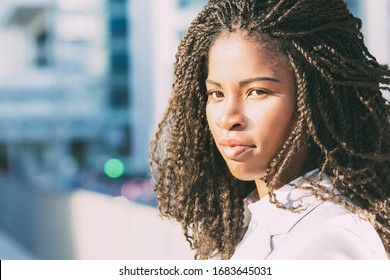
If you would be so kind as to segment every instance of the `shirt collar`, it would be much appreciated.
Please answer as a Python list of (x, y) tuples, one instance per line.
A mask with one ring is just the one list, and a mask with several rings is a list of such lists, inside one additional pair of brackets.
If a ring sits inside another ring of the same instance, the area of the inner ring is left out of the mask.
[[(274, 192), (276, 199), (286, 207), (294, 207), (301, 206), (295, 211), (285, 210), (277, 207), (272, 202), (271, 204), (269, 194), (260, 200), (256, 199), (256, 190), (252, 193), (244, 200), (245, 210), (244, 226), (247, 226), (251, 218), (258, 224), (262, 224), (266, 223), (270, 231), (271, 235), (281, 234), (289, 231), (294, 225), (298, 221), (322, 202), (315, 198), (309, 190), (304, 190), (296, 188), (296, 184), (313, 189), (313, 185), (309, 182), (316, 182), (318, 179), (319, 170), (315, 169), (296, 179), (285, 185)], [(323, 173), (320, 182), (321, 185), (335, 192), (337, 192), (332, 185), (328, 177)]]

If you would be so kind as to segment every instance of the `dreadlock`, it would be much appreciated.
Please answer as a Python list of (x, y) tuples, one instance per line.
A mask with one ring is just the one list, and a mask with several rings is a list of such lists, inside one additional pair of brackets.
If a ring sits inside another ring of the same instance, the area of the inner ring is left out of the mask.
[[(194, 20), (181, 41), (176, 56), (173, 89), (169, 104), (151, 143), (150, 162), (161, 215), (176, 219), (182, 225), (186, 238), (196, 252), (196, 259), (207, 259), (217, 252), (222, 259), (230, 259), (240, 239), (243, 225), (243, 200), (253, 189), (254, 183), (240, 181), (232, 176), (216, 147), (208, 127), (205, 112), (207, 97), (205, 85), (209, 50), (216, 39), (222, 32), (245, 31), (254, 38), (268, 38), (269, 44), (280, 45), (279, 51), (287, 58), (295, 74), (297, 89), (297, 124), (279, 153), (271, 162), (264, 176), (267, 186), (272, 186), (288, 166), (293, 155), (305, 144), (309, 150), (309, 158), (305, 164), (309, 167), (319, 167), (319, 180), (311, 191), (322, 200), (332, 199), (343, 204), (354, 212), (370, 220), (380, 235), (388, 254), (390, 253), (390, 221), (389, 216), (390, 194), (390, 105), (381, 92), (390, 90), (390, 72), (388, 66), (380, 65), (364, 44), (360, 20), (351, 14), (343, 0), (210, 0)], [(343, 196), (330, 195), (320, 184), (320, 175), (325, 172)], [(275, 197), (273, 190), (269, 187), (270, 200), (278, 207), (285, 208)]]

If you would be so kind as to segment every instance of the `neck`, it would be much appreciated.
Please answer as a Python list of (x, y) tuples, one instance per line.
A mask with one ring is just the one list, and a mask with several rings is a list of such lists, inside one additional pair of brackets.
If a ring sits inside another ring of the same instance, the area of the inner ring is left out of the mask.
[[(308, 156), (308, 152), (306, 148), (302, 149), (292, 156), (291, 163), (281, 174), (279, 179), (275, 180), (272, 186), (267, 186), (267, 185), (263, 178), (257, 179), (255, 181), (256, 186), (258, 194), (260, 199), (268, 195), (269, 189), (276, 190), (280, 188), (294, 179), (302, 175), (304, 171), (302, 167), (304, 162)], [(275, 174), (271, 172), (270, 177), (268, 181), (271, 182)]]

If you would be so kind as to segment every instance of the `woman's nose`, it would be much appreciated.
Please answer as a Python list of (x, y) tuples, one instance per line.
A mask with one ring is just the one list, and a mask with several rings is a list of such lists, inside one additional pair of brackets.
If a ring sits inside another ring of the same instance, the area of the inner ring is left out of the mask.
[(227, 102), (225, 107), (223, 111), (220, 116), (216, 119), (216, 124), (219, 128), (227, 130), (241, 130), (245, 128), (246, 126), (246, 121), (243, 112), (242, 108), (238, 102), (234, 101), (229, 101), (231, 102)]

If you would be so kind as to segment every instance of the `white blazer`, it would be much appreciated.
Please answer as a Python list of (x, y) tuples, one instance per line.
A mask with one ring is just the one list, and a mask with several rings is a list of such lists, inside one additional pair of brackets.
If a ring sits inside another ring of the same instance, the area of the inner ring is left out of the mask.
[[(315, 259), (332, 259), (336, 260), (347, 259), (388, 259), (383, 245), (377, 233), (370, 223), (353, 214), (344, 207), (333, 202), (324, 202), (317, 199), (310, 193), (295, 188), (292, 184), (302, 183), (302, 177), (275, 191), (276, 198), (286, 206), (296, 205), (301, 202), (304, 210), (296, 213), (278, 208), (273, 204), (269, 202), (269, 197), (265, 197), (254, 203), (249, 202), (248, 207), (250, 219), (247, 231), (231, 259), (277, 259), (281, 260), (294, 259), (304, 260)], [(328, 178), (324, 176), (321, 183), (336, 192)], [(305, 177), (315, 176), (319, 170), (314, 170), (305, 175)]]

